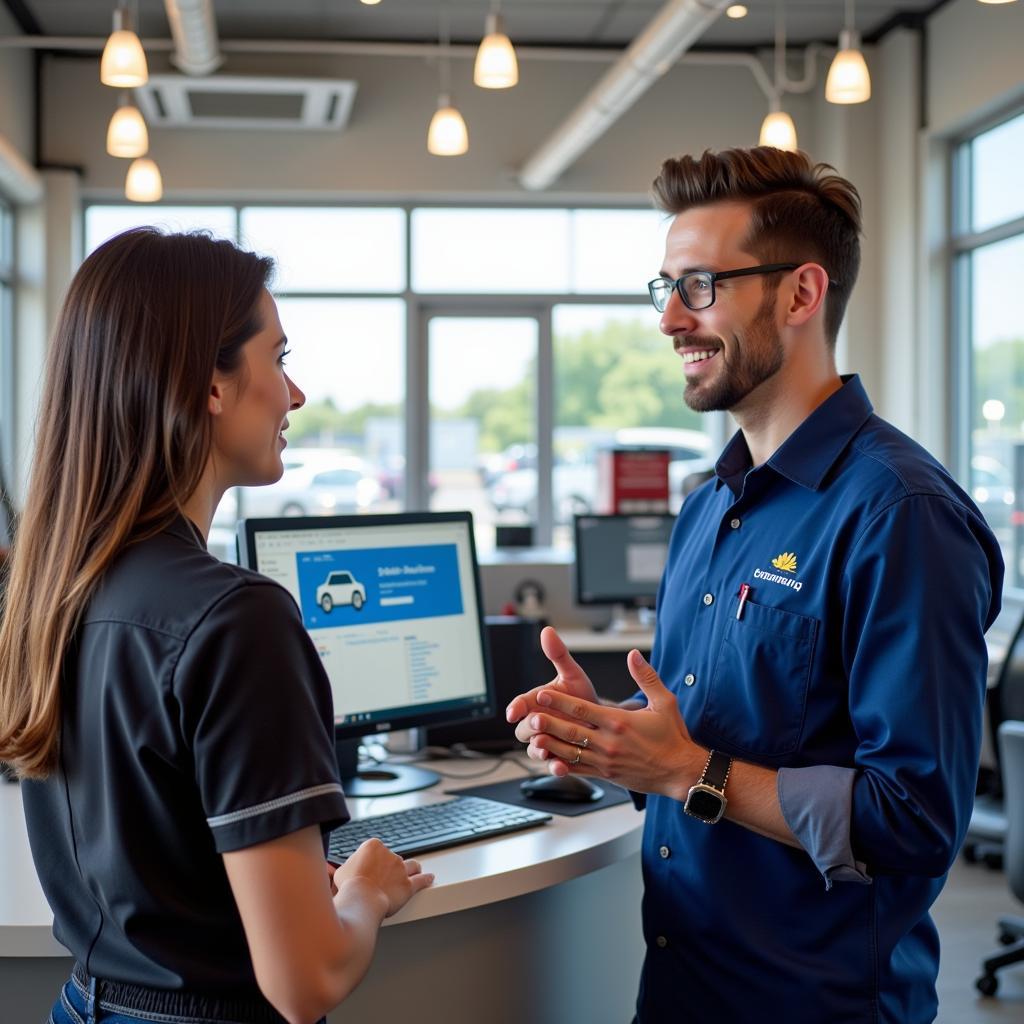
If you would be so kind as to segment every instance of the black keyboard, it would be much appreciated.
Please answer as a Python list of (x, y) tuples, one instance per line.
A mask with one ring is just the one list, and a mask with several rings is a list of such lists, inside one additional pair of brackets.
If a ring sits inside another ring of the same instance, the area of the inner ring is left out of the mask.
[(329, 842), (328, 861), (341, 864), (368, 838), (378, 838), (395, 853), (405, 856), (457, 845), (500, 834), (517, 831), (545, 823), (551, 819), (551, 815), (540, 811), (518, 807), (478, 797), (464, 796), (446, 802), (414, 807), (394, 813), (367, 817), (352, 821), (332, 831)]

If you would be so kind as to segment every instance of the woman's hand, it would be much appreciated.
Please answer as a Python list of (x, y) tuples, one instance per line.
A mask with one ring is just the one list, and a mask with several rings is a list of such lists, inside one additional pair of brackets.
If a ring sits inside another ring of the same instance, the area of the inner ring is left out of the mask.
[(390, 917), (403, 907), (416, 893), (430, 886), (434, 880), (434, 874), (424, 874), (417, 860), (405, 860), (393, 853), (378, 839), (368, 839), (341, 866), (337, 867), (331, 880), (336, 902), (344, 899), (345, 883), (358, 879), (368, 882), (381, 892), (386, 902), (385, 916)]

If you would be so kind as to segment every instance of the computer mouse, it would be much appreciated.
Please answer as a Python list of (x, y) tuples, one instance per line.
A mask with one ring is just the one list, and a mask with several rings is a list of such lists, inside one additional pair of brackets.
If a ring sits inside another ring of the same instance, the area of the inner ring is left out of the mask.
[(566, 802), (591, 802), (599, 800), (604, 796), (604, 790), (586, 778), (574, 774), (561, 777), (550, 775), (527, 778), (520, 785), (521, 791), (528, 796), (539, 799)]

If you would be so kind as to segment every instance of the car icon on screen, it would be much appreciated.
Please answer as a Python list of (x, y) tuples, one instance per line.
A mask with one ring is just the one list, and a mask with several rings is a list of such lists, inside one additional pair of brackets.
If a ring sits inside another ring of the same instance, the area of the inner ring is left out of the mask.
[(330, 613), (336, 605), (351, 605), (355, 611), (361, 610), (366, 600), (366, 593), (365, 586), (354, 578), (350, 572), (341, 570), (331, 572), (323, 584), (319, 585), (316, 591), (316, 602), (324, 613)]

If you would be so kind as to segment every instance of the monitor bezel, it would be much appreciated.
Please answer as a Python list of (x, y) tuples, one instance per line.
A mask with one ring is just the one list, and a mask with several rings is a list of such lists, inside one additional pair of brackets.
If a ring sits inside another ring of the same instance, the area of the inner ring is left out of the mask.
[(596, 599), (584, 597), (582, 590), (582, 576), (579, 557), (581, 524), (582, 520), (628, 520), (642, 518), (657, 518), (671, 521), (673, 526), (678, 517), (675, 513), (666, 512), (643, 512), (602, 514), (598, 513), (579, 513), (573, 516), (573, 570), (574, 602), (581, 607), (601, 607), (621, 605), (627, 608), (642, 609), (652, 609), (656, 607), (656, 592), (653, 596), (629, 594), (618, 596), (606, 595)]
[(400, 526), (435, 523), (465, 523), (469, 546), (477, 613), (477, 631), (485, 680), (485, 701), (464, 708), (445, 708), (429, 714), (418, 710), (411, 714), (392, 716), (386, 721), (372, 721), (348, 723), (335, 720), (334, 733), (336, 741), (379, 735), (394, 731), (425, 728), (435, 725), (453, 725), (481, 718), (490, 718), (496, 714), (496, 695), (487, 636), (479, 564), (476, 549), (472, 513), (466, 511), (361, 514), (357, 515), (251, 518), (239, 520), (237, 526), (239, 564), (256, 573), (256, 534), (261, 533), (314, 529), (319, 530), (341, 528), (381, 526)]

